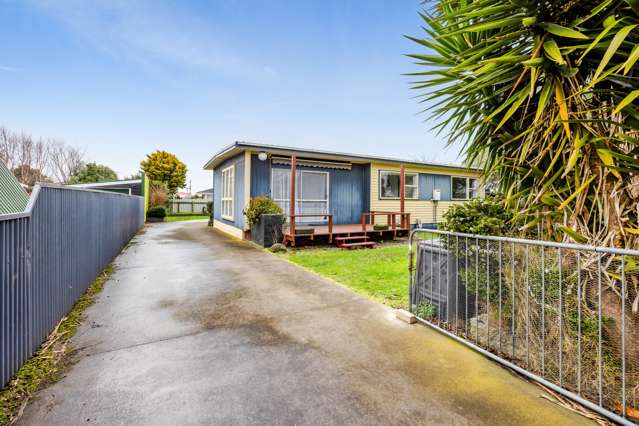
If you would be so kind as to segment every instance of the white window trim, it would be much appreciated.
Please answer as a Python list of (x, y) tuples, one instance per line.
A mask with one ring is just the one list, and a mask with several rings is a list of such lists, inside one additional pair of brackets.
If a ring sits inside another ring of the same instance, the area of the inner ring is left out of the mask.
[[(388, 197), (382, 196), (382, 191), (381, 187), (382, 179), (381, 177), (382, 173), (390, 173), (400, 175), (400, 172), (395, 170), (378, 170), (378, 200), (399, 200), (401, 197)], [(404, 197), (405, 200), (419, 200), (419, 173), (415, 172), (405, 172), (405, 176), (414, 175), (416, 184), (414, 185), (406, 185), (404, 186), (415, 187), (415, 197)]]
[[(327, 192), (327, 196), (326, 200), (313, 199), (295, 198), (296, 203), (309, 202), (326, 202), (326, 210), (329, 215), (330, 213), (330, 173), (326, 171), (306, 170), (297, 170), (295, 173), (300, 175), (300, 186), (302, 186), (303, 179), (303, 175), (306, 173), (325, 174), (326, 178)], [(285, 170), (287, 169), (275, 168), (271, 168), (271, 194), (272, 196), (272, 191), (274, 179), (273, 180), (275, 170)], [(286, 199), (278, 198), (273, 198), (273, 201), (278, 202), (290, 202), (290, 198)], [(322, 219), (319, 215), (316, 221), (315, 218), (311, 218), (313, 222), (327, 222), (327, 219)], [(289, 213), (288, 211), (283, 213), (288, 217)], [(289, 186), (290, 184), (290, 169), (289, 171)], [(296, 192), (301, 189), (296, 186)], [(296, 214), (300, 214), (299, 213), (296, 208)]]
[[(450, 183), (450, 190), (451, 200), (458, 201), (465, 201), (471, 199), (470, 194), (471, 191), (470, 182), (471, 179), (479, 181), (477, 177), (461, 176), (451, 176)], [(466, 179), (466, 194), (465, 198), (455, 198), (453, 188), (454, 188), (453, 181), (454, 178), (462, 179)], [(480, 189), (478, 186), (478, 197), (480, 197)]]
[[(234, 203), (235, 181), (235, 165), (232, 165), (221, 170), (221, 176), (221, 216), (222, 218), (230, 221), (234, 221)], [(230, 196), (225, 197), (225, 191), (227, 182), (225, 182), (225, 175), (228, 171), (230, 176), (227, 178), (231, 181), (228, 184), (230, 188)], [(224, 215), (224, 207), (225, 201), (230, 201), (230, 215)]]

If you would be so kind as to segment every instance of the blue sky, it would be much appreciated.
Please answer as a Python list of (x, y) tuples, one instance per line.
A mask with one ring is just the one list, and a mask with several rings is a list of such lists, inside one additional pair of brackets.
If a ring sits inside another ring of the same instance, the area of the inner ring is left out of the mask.
[(159, 148), (174, 152), (187, 164), (194, 191), (210, 186), (210, 173), (202, 170), (203, 163), (215, 152), (236, 140), (459, 163), (457, 147), (446, 148), (442, 138), (432, 133), (408, 84), (409, 79), (400, 74), (419, 70), (405, 54), (420, 50), (402, 36), (419, 34), (418, 0), (368, 1), (323, 0), (271, 1), (49, 0), (0, 0), (0, 123), (12, 129), (60, 139), (83, 148), (88, 159), (109, 165), (122, 175), (134, 173), (145, 154)]

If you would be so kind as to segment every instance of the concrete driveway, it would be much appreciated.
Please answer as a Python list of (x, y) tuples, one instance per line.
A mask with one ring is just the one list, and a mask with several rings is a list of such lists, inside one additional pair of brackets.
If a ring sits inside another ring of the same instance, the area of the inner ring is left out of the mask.
[(95, 305), (88, 310), (88, 319), (74, 339), (77, 358), (64, 379), (42, 391), (28, 407), (19, 423), (32, 425), (127, 424), (340, 424), (550, 424), (557, 425), (586, 423), (584, 419), (539, 397), (543, 391), (468, 349), (421, 325), (407, 325), (396, 320), (391, 310), (244, 243), (229, 238), (207, 227), (204, 222), (176, 222), (149, 226), (117, 260), (117, 269)]

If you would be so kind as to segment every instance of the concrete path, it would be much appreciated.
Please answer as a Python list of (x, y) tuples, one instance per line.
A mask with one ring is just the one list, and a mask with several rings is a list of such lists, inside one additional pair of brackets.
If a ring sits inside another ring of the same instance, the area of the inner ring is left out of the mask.
[(116, 271), (96, 303), (88, 311), (88, 319), (73, 341), (78, 350), (76, 361), (64, 379), (38, 394), (37, 398), (29, 404), (20, 423), (29, 425), (130, 424), (275, 424), (280, 425), (343, 424), (519, 424), (562, 425), (585, 423), (584, 419), (539, 397), (542, 391), (485, 358), (423, 326), (410, 326), (395, 320), (391, 310), (244, 243), (228, 238), (200, 222), (176, 222), (149, 226), (117, 260)]

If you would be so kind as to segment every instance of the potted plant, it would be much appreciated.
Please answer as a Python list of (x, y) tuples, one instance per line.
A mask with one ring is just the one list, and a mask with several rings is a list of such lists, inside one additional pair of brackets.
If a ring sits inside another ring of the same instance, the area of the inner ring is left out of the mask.
[(264, 196), (260, 196), (252, 198), (244, 210), (244, 214), (250, 226), (251, 232), (251, 240), (256, 243), (265, 247), (269, 247), (276, 243), (281, 242), (282, 238), (282, 226), (285, 222), (285, 217), (282, 210), (270, 197)]

